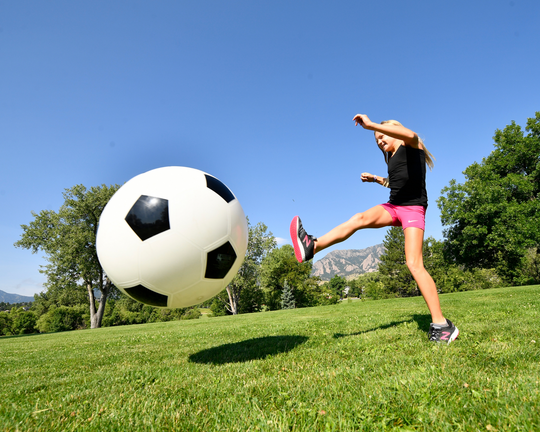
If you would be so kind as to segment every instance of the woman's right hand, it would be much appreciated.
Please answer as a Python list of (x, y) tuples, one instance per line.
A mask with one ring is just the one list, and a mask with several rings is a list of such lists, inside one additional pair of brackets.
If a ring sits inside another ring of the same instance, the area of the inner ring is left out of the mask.
[(358, 114), (354, 116), (353, 121), (355, 122), (355, 126), (359, 125), (363, 127), (365, 129), (371, 130), (371, 127), (373, 123), (366, 114)]

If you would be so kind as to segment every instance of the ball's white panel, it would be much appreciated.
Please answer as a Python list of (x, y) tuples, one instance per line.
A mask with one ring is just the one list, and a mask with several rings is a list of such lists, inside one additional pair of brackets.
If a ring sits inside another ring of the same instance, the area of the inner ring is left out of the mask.
[(145, 241), (141, 252), (139, 266), (141, 283), (148, 288), (152, 289), (159, 293), (170, 294), (180, 291), (184, 287), (193, 285), (201, 279), (202, 269), (202, 250), (171, 230)]
[(238, 255), (241, 259), (243, 261), (248, 245), (248, 229), (247, 220), (243, 210), (238, 200), (236, 200), (231, 202), (229, 207), (231, 226), (230, 239)]
[(222, 291), (225, 286), (222, 281), (211, 281), (207, 280), (205, 281), (201, 281), (195, 286), (173, 295), (169, 300), (169, 307), (174, 308), (187, 307), (199, 304), (213, 297)]
[(129, 286), (138, 280), (138, 254), (140, 246), (142, 242), (134, 233), (130, 226), (124, 220), (125, 216), (133, 204), (139, 197), (135, 192), (121, 188), (110, 200), (103, 211), (100, 218), (96, 241), (96, 247), (99, 259), (102, 266), (109, 278), (118, 286)]
[(171, 222), (171, 226), (180, 231), (182, 235), (203, 248), (212, 243), (229, 235), (230, 222), (229, 217), (228, 204), (217, 194), (204, 186), (202, 189), (197, 189), (197, 193), (180, 200), (175, 200), (170, 204)]

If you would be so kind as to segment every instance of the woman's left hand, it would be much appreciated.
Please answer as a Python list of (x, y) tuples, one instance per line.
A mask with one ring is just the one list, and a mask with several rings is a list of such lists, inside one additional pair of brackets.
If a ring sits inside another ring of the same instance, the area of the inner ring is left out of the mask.
[(362, 182), (374, 182), (375, 180), (375, 176), (369, 173), (363, 173), (362, 172), (361, 177)]

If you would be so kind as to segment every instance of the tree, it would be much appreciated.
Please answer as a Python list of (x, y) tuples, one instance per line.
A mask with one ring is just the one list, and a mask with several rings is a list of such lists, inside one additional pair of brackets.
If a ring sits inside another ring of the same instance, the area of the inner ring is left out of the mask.
[(233, 314), (254, 312), (259, 310), (262, 299), (262, 294), (259, 288), (259, 279), (260, 265), (269, 252), (273, 250), (276, 246), (275, 238), (264, 223), (260, 222), (255, 226), (251, 226), (248, 218), (248, 246), (244, 261), (238, 272), (226, 288), (228, 298), (227, 309)]
[(380, 282), (384, 283), (386, 290), (390, 293), (395, 293), (401, 297), (419, 295), (419, 291), (416, 283), (406, 264), (405, 249), (405, 239), (402, 227), (391, 227), (387, 232), (383, 244), (386, 250), (384, 254), (380, 257), (381, 262), (378, 267), (381, 278)]
[[(31, 212), (35, 219), (27, 225), (22, 225), (23, 233), (20, 240), (14, 246), (29, 249), (35, 254), (40, 250), (45, 253), (48, 264), (42, 268), (41, 272), (47, 276), (47, 281), (45, 285), (50, 291), (60, 290), (65, 287), (77, 286), (86, 289), (89, 303), (91, 328), (100, 328), (108, 296), (114, 292), (115, 288), (104, 272), (99, 262), (96, 250), (96, 237), (99, 218), (106, 204), (119, 187), (119, 185), (94, 187), (88, 190), (82, 185), (77, 185), (63, 192), (65, 201), (58, 212), (50, 210), (43, 210), (38, 214)], [(95, 289), (100, 294), (98, 303), (95, 294)]]
[(328, 287), (330, 291), (340, 299), (344, 298), (343, 297), (344, 291), (347, 284), (347, 280), (343, 277), (336, 274), (332, 278), (328, 283), (329, 287)]
[(66, 284), (47, 284), (48, 288), (46, 291), (34, 295), (34, 301), (31, 307), (34, 312), (39, 316), (46, 314), (52, 306), (57, 307), (64, 306), (71, 307), (89, 304), (88, 303), (88, 295), (85, 290), (80, 287), (77, 283), (77, 281), (73, 281)]
[(288, 284), (286, 280), (285, 282), (282, 293), (281, 300), (281, 309), (294, 309), (295, 307), (295, 300), (293, 292), (291, 288)]
[(526, 253), (524, 259), (523, 273), (524, 283), (531, 284), (536, 284), (540, 283), (540, 252), (539, 248), (529, 248)]
[(309, 293), (313, 288), (313, 284), (317, 281), (310, 277), (312, 270), (312, 261), (300, 263), (296, 260), (293, 247), (290, 245), (283, 245), (282, 247), (274, 249), (265, 257), (261, 264), (261, 276), (260, 274), (261, 285), (265, 291), (265, 299), (267, 307), (271, 310), (276, 310), (280, 308), (282, 291), (286, 280), (294, 293), (297, 307), (305, 306), (304, 301), (308, 301)]
[(475, 163), (464, 169), (465, 181), (462, 185), (453, 180), (441, 191), (442, 195), (437, 202), (441, 212), (441, 221), (445, 227), (444, 234), (446, 241), (446, 253), (450, 259), (469, 268), (495, 268), (500, 276), (516, 284), (523, 283), (521, 268), (527, 260), (527, 251), (540, 246), (540, 140), (540, 112), (536, 112), (536, 118), (529, 118), (525, 129), (528, 133), (526, 137), (521, 128), (514, 121), (503, 130), (496, 130), (494, 138), (494, 150), (480, 163)]

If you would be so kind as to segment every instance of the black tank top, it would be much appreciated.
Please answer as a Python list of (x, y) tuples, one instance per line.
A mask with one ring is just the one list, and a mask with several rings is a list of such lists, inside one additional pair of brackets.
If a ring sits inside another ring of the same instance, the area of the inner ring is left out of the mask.
[(389, 185), (391, 189), (389, 203), (394, 205), (407, 206), (419, 205), (427, 208), (428, 204), (427, 193), (425, 183), (426, 166), (425, 161), (425, 154), (423, 150), (417, 149), (412, 147), (401, 145), (388, 162), (388, 171)]

